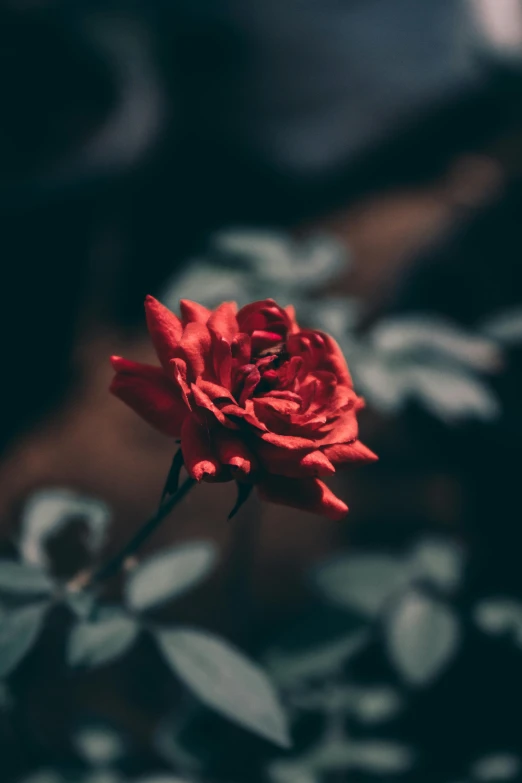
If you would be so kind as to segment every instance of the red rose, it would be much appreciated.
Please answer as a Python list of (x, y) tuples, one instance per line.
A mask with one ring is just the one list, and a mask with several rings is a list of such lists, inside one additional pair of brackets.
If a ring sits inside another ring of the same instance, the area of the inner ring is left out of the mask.
[(264, 499), (340, 519), (349, 508), (319, 479), (353, 463), (371, 462), (377, 457), (358, 440), (357, 412), (364, 402), (355, 394), (346, 362), (336, 342), (328, 334), (298, 327), (292, 307), (282, 308), (270, 299), (249, 304), (238, 311), (235, 303), (225, 302), (213, 311), (188, 300), (180, 301), (181, 319), (149, 295), (145, 303), (148, 329), (162, 367), (155, 367), (113, 356), (112, 361), (116, 374), (110, 390), (157, 429), (180, 440), (184, 463), (189, 474), (198, 481), (237, 481), (255, 484)]

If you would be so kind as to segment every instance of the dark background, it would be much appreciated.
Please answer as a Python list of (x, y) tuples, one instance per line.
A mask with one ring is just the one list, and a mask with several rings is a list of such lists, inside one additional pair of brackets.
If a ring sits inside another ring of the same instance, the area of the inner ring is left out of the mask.
[[(109, 353), (148, 357), (141, 307), (145, 293), (156, 293), (188, 256), (204, 249), (214, 229), (231, 225), (271, 226), (301, 235), (316, 229), (329, 230), (352, 251), (354, 266), (338, 285), (363, 300), (367, 325), (386, 313), (421, 310), (442, 313), (468, 328), (493, 311), (521, 303), (522, 87), (522, 10), (519, 3), (388, 0), (326, 2), (173, 2), (4, 2), (0, 10), (0, 209), (2, 373), (0, 503), (3, 536), (13, 533), (22, 501), (35, 487), (66, 485), (105, 499), (115, 512), (114, 549), (155, 505), (170, 459), (170, 445), (107, 396)], [(466, 591), (459, 600), (464, 608), (478, 595), (498, 591), (520, 596), (521, 353), (513, 348), (506, 371), (494, 382), (504, 410), (499, 422), (448, 428), (415, 406), (395, 420), (367, 411), (362, 420), (363, 439), (381, 456), (378, 466), (341, 486), (353, 508), (351, 523), (343, 528), (279, 509), (265, 509), (253, 577), (259, 606), (257, 619), (246, 621), (227, 588), (200, 595), (183, 611), (193, 621), (219, 628), (247, 649), (258, 650), (284, 626), (312, 611), (301, 576), (318, 557), (345, 545), (402, 547), (420, 530), (443, 531), (467, 543), (472, 553)], [(425, 750), (425, 780), (447, 779), (462, 772), (471, 755), (501, 741), (508, 750), (520, 749), (519, 658), (505, 660), (477, 646), (434, 688), (416, 701), (396, 731)], [(16, 676), (22, 710), (5, 736), (14, 777), (46, 760), (69, 759), (63, 719), (100, 707), (98, 695), (108, 688), (104, 672), (65, 692), (56, 671), (42, 684), (42, 671), (34, 660)], [(120, 719), (146, 749), (147, 728), (164, 703), (161, 676), (145, 675), (146, 686), (135, 680), (151, 653), (140, 649), (141, 658), (122, 670), (117, 690), (100, 711)], [(204, 533), (230, 549), (230, 530), (212, 520), (229, 506), (229, 487), (200, 493), (177, 532), (161, 531), (153, 545)], [(248, 753), (233, 756), (226, 729), (220, 746), (208, 750), (216, 779), (255, 780)], [(480, 710), (472, 710), (476, 669), (484, 676)], [(378, 649), (361, 667), (383, 666)], [(144, 749), (140, 770), (153, 763)]]

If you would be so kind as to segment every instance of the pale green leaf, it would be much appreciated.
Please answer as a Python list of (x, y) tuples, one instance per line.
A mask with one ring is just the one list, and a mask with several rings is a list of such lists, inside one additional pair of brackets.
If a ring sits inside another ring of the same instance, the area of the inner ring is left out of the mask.
[(289, 745), (287, 721), (274, 687), (263, 670), (226, 642), (206, 632), (188, 629), (156, 631), (156, 637), (160, 648), (169, 664), (189, 688), (206, 704), (239, 724), (284, 747)]
[(0, 677), (4, 677), (14, 670), (35, 643), (41, 631), (46, 612), (49, 607), (48, 602), (43, 602), (6, 612), (0, 617)]
[(106, 608), (99, 611), (97, 617), (91, 620), (78, 622), (72, 629), (69, 636), (67, 650), (67, 661), (70, 666), (96, 666), (110, 662), (120, 657), (131, 648), (139, 632), (139, 626), (135, 619), (120, 610), (110, 608)]
[(132, 571), (126, 585), (125, 594), (127, 603), (134, 610), (141, 611), (153, 608), (181, 595), (204, 579), (214, 566), (216, 559), (216, 550), (210, 542), (198, 541), (187, 543), (153, 555)]

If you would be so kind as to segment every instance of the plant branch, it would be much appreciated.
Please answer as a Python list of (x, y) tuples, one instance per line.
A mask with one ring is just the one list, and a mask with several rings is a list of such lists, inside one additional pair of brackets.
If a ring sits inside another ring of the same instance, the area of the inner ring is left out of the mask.
[(157, 512), (149, 521), (145, 523), (121, 550), (103, 565), (94, 573), (89, 581), (89, 585), (92, 586), (111, 577), (117, 573), (127, 558), (136, 552), (149, 536), (153, 533), (163, 520), (170, 512), (183, 498), (197, 481), (188, 476), (178, 489), (170, 496), (168, 500), (161, 505)]

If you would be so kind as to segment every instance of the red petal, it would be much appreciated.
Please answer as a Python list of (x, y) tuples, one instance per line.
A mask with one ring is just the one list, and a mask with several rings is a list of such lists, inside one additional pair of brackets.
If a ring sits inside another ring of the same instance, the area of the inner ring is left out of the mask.
[(261, 379), (259, 371), (256, 366), (250, 365), (251, 369), (246, 376), (244, 381), (242, 390), (240, 395), (239, 404), (244, 406), (247, 400), (252, 397), (254, 391)]
[(218, 455), (220, 462), (238, 470), (246, 476), (256, 467), (256, 461), (254, 456), (250, 451), (242, 439), (225, 430), (221, 429), (216, 434), (216, 446)]
[(229, 342), (223, 338), (213, 335), (212, 336), (212, 354), (214, 374), (221, 385), (229, 390), (231, 389), (232, 363), (232, 359), (231, 346)]
[(174, 357), (174, 350), (180, 341), (182, 334), (182, 325), (178, 317), (152, 296), (147, 296), (145, 302), (145, 307), (147, 327), (157, 354), (164, 368), (168, 369), (169, 360)]
[(230, 391), (226, 388), (218, 384), (199, 378), (196, 385), (213, 401), (218, 400), (228, 400), (234, 404), (236, 401)]
[(182, 321), (184, 326), (190, 323), (199, 323), (205, 325), (207, 322), (211, 314), (211, 310), (198, 303), (184, 299), (180, 301), (180, 309), (182, 316)]
[(130, 407), (151, 425), (169, 436), (178, 437), (181, 431), (182, 424), (189, 412), (185, 404), (176, 394), (175, 388), (160, 368), (129, 361), (118, 357), (112, 357), (112, 363), (117, 372), (111, 384), (110, 391), (117, 397)]
[(187, 369), (185, 361), (179, 358), (173, 358), (169, 364), (174, 381), (179, 387), (183, 399), (188, 408), (191, 409), (189, 398), (190, 392), (190, 388), (187, 382)]
[(353, 384), (347, 365), (346, 360), (337, 342), (330, 336), (322, 332), (311, 330), (302, 330), (296, 334), (289, 336), (287, 346), (290, 354), (303, 356), (308, 367), (309, 371), (320, 370), (331, 372), (336, 376), (338, 382), (352, 388)]
[(199, 481), (205, 478), (216, 476), (220, 469), (220, 464), (214, 453), (209, 430), (205, 425), (201, 425), (193, 416), (188, 416), (184, 421), (181, 433), (181, 445), (185, 466), (190, 476)]
[(279, 476), (268, 475), (257, 485), (260, 497), (268, 501), (323, 515), (334, 521), (342, 519), (348, 511), (346, 504), (333, 493), (323, 482), (316, 478), (290, 478)]
[(353, 408), (342, 413), (331, 427), (332, 422), (329, 422), (329, 431), (323, 437), (316, 440), (317, 446), (321, 446), (334, 445), (340, 443), (347, 443), (352, 442), (357, 439), (358, 433), (358, 426), (355, 409)]
[(296, 320), (296, 314), (295, 309), (293, 305), (287, 305), (284, 309), (288, 316), (290, 321), (289, 334), (293, 334), (299, 332), (299, 327)]
[(263, 466), (268, 473), (291, 477), (315, 477), (331, 475), (335, 472), (335, 468), (320, 450), (310, 451), (282, 449), (260, 440), (256, 448), (256, 452)]
[(323, 452), (336, 467), (342, 467), (351, 463), (367, 463), (376, 461), (378, 458), (371, 450), (358, 440), (351, 443), (337, 444), (324, 447)]
[(195, 381), (205, 370), (211, 359), (211, 337), (207, 327), (200, 323), (190, 322), (185, 328), (178, 347), (176, 350), (176, 355), (186, 360), (188, 380)]
[(233, 340), (231, 344), (231, 350), (233, 361), (233, 367), (240, 367), (251, 362), (251, 341), (250, 336), (244, 333), (239, 333)]
[(258, 329), (251, 331), (252, 353), (254, 355), (261, 353), (260, 352), (268, 349), (280, 344), (284, 337), (284, 335), (274, 332)]
[(225, 427), (232, 429), (237, 429), (238, 425), (228, 419), (224, 413), (219, 409), (205, 392), (195, 384), (192, 384), (191, 388), (195, 404), (199, 407), (208, 411), (213, 414), (219, 423)]
[(236, 317), (237, 310), (237, 306), (235, 302), (224, 302), (215, 310), (211, 314), (208, 320), (207, 325), (210, 331), (224, 338), (230, 343), (238, 333), (239, 329)]
[(300, 449), (314, 449), (317, 447), (315, 441), (307, 438), (291, 435), (281, 435), (271, 432), (263, 432), (260, 436), (262, 440), (277, 446), (282, 449), (287, 449), (291, 450)]
[(290, 319), (287, 313), (272, 299), (266, 299), (247, 305), (240, 310), (237, 315), (238, 324), (241, 332), (252, 333), (256, 330), (277, 332), (281, 338), (285, 338), (291, 325)]

